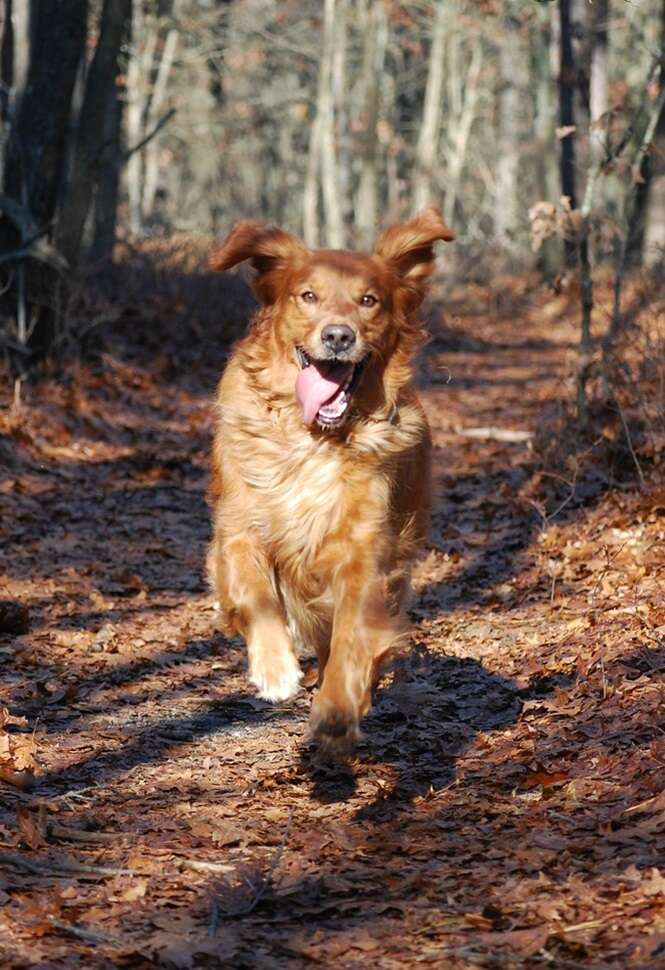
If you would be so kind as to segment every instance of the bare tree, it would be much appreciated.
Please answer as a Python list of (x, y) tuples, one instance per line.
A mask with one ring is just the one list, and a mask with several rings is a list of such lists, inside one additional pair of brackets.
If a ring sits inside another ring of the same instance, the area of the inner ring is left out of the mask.
[[(558, 75), (560, 137), (560, 178), (562, 195), (570, 200), (571, 207), (575, 209), (576, 201), (575, 142), (574, 138), (575, 128), (574, 101), (575, 85), (575, 67), (572, 37), (571, 0), (559, 0), (559, 52)], [(565, 239), (566, 260), (569, 265), (573, 263), (576, 257), (575, 244), (569, 239)]]
[(108, 144), (108, 131), (105, 121), (112, 109), (116, 90), (116, 80), (120, 70), (119, 62), (121, 42), (127, 36), (132, 0), (104, 0), (98, 38), (93, 58), (88, 70), (83, 101), (76, 130), (71, 165), (71, 175), (59, 216), (57, 242), (59, 249), (71, 265), (76, 265), (80, 259), (84, 228), (104, 160), (109, 151), (117, 150), (117, 145)]
[(383, 0), (369, 0), (366, 23), (362, 70), (362, 112), (361, 116), (362, 132), (360, 150), (360, 174), (355, 205), (355, 222), (358, 235), (358, 242), (361, 247), (369, 247), (375, 235), (377, 226), (379, 181), (378, 164), (378, 146), (377, 129), (381, 100), (381, 85), (388, 38), (388, 28)]
[(500, 72), (497, 102), (497, 141), (496, 186), (494, 205), (495, 235), (505, 247), (515, 248), (520, 224), (525, 215), (519, 188), (521, 148), (525, 140), (523, 99), (526, 86), (526, 67), (523, 47), (520, 36), (521, 23), (511, 5), (507, 11), (500, 50)]
[(11, 88), (5, 112), (5, 123), (9, 129), (6, 141), (3, 178), (4, 218), (0, 224), (2, 250), (16, 255), (16, 273), (5, 286), (4, 301), (16, 308), (17, 339), (37, 355), (43, 355), (54, 340), (56, 317), (53, 298), (49, 298), (56, 284), (58, 256), (48, 245), (53, 236), (54, 219), (59, 201), (66, 156), (68, 126), (75, 81), (84, 50), (87, 21), (87, 3), (80, 0), (14, 0), (3, 43), (3, 77), (11, 76)]
[[(472, 41), (468, 72), (465, 76), (455, 113), (451, 112), (449, 141), (447, 154), (448, 158), (447, 173), (445, 183), (444, 217), (446, 222), (453, 224), (456, 204), (460, 190), (463, 170), (467, 159), (468, 148), (472, 127), (478, 116), (478, 106), (481, 94), (481, 74), (483, 63), (483, 44), (479, 33)], [(451, 38), (451, 41), (459, 42), (459, 38)]]
[(325, 234), (326, 244), (333, 248), (343, 248), (345, 236), (341, 202), (339, 194), (339, 179), (335, 130), (333, 79), (333, 67), (336, 57), (335, 45), (343, 38), (336, 25), (336, 0), (325, 0), (324, 15), (323, 47), (317, 104), (317, 112), (320, 118), (321, 132), (321, 181), (325, 220)]
[(604, 122), (609, 107), (608, 60), (608, 37), (609, 0), (596, 0), (589, 8), (591, 42), (590, 47), (589, 109), (591, 128), (590, 152), (593, 160), (597, 161), (605, 152)]
[(422, 115), (416, 151), (415, 170), (413, 181), (413, 209), (416, 213), (434, 199), (432, 193), (434, 169), (437, 158), (442, 110), (444, 71), (444, 58), (446, 34), (449, 17), (449, 0), (438, 0), (435, 10)]
[[(663, 261), (665, 254), (665, 114), (661, 111), (638, 173), (635, 189), (635, 225), (630, 247), (633, 265), (643, 260), (649, 266)], [(661, 0), (660, 19), (660, 49), (657, 79), (653, 81), (654, 95), (656, 99), (662, 98), (665, 87), (665, 0)]]

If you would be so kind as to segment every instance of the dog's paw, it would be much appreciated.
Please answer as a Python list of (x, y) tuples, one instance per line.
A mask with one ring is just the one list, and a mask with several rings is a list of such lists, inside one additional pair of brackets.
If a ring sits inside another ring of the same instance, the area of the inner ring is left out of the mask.
[(322, 753), (337, 759), (347, 757), (352, 754), (360, 737), (360, 732), (358, 719), (352, 712), (340, 709), (319, 693), (314, 700), (310, 717), (310, 732), (319, 743)]
[(259, 698), (272, 702), (286, 701), (295, 696), (299, 689), (303, 674), (297, 660), (289, 653), (280, 658), (279, 664), (260, 666), (256, 665), (251, 667), (249, 677), (250, 681), (257, 691)]

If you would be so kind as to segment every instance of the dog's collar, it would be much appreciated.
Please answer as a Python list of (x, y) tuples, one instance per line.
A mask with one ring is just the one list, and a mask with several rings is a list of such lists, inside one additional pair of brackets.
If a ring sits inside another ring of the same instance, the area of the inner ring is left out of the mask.
[(386, 414), (369, 419), (378, 422), (386, 422), (393, 426), (399, 423), (399, 412), (396, 404), (392, 404), (390, 408)]

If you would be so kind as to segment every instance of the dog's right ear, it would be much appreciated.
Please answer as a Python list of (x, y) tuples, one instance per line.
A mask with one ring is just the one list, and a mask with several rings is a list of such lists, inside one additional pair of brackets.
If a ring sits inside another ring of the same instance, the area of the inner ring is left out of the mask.
[(299, 256), (304, 256), (306, 249), (297, 237), (275, 226), (254, 220), (243, 220), (235, 226), (219, 248), (213, 250), (209, 262), (210, 268), (216, 271), (224, 271), (245, 260), (250, 260), (258, 275), (256, 288), (263, 299), (270, 299), (272, 289), (269, 285), (269, 278), (276, 271), (282, 271)]

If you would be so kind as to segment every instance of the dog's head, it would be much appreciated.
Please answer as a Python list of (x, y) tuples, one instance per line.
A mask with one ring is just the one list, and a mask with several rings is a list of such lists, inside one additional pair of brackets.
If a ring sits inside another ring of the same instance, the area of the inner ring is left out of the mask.
[(306, 423), (329, 430), (343, 426), (353, 408), (368, 414), (385, 403), (385, 375), (393, 358), (411, 356), (419, 333), (416, 316), (434, 265), (433, 244), (438, 240), (451, 241), (454, 237), (435, 208), (428, 208), (411, 220), (391, 227), (379, 238), (373, 253), (368, 255), (338, 250), (309, 250), (298, 238), (274, 226), (248, 220), (237, 224), (220, 248), (213, 253), (209, 264), (216, 270), (225, 270), (245, 260), (250, 260), (257, 272), (255, 290), (268, 312), (274, 345), (282, 359), (298, 366), (294, 389)]

